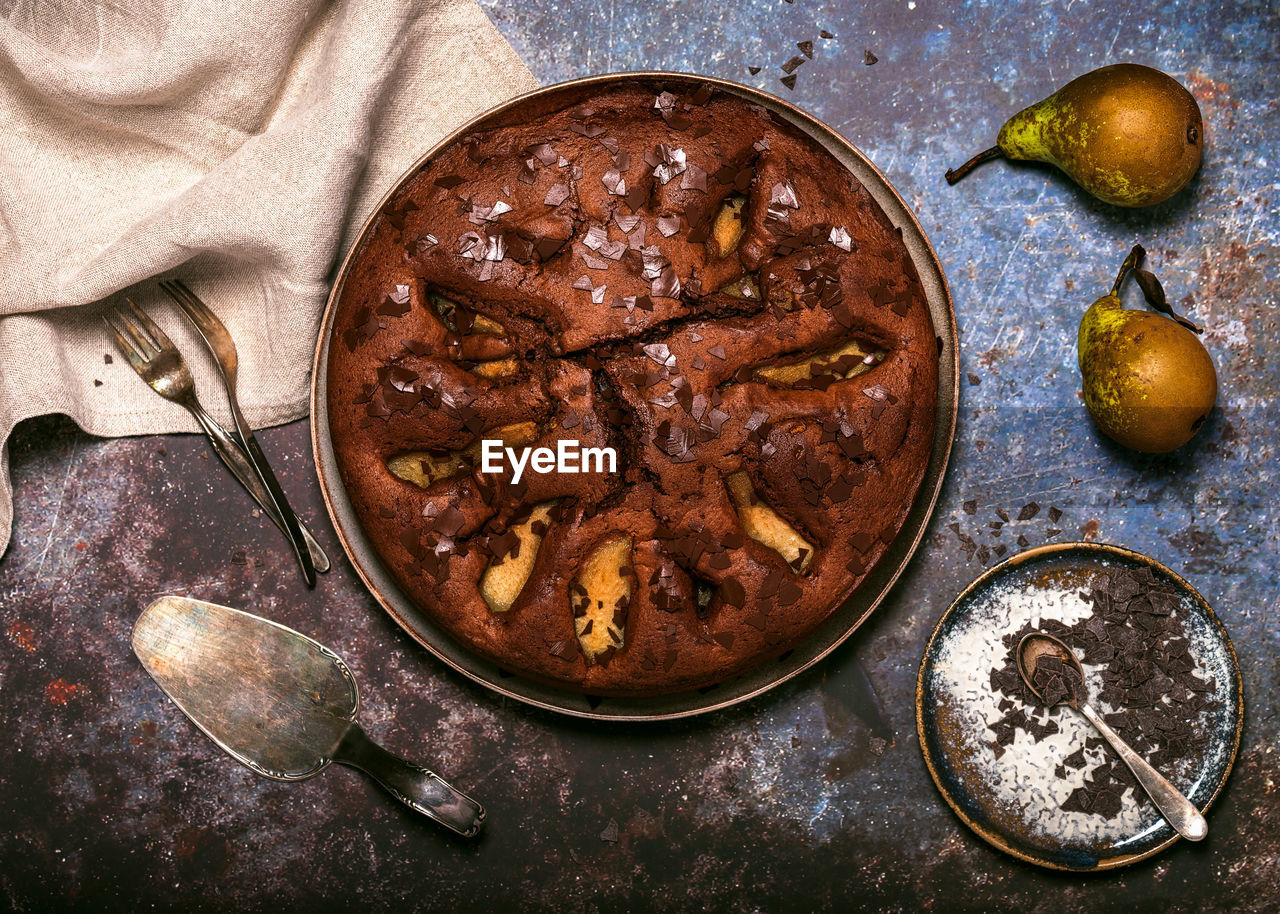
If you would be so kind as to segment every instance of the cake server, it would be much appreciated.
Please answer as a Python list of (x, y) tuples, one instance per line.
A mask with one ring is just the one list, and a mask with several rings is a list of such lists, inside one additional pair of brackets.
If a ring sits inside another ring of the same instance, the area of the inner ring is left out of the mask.
[(429, 770), (395, 756), (371, 740), (356, 721), (360, 701), (354, 676), (340, 657), (312, 639), (276, 623), (236, 609), (178, 596), (164, 596), (149, 605), (135, 624), (131, 644), (145, 669), (194, 724), (231, 756), (259, 774), (279, 780), (301, 780), (316, 775), (335, 761), (366, 772), (395, 798), (459, 834), (469, 837), (478, 834), (485, 818), (485, 809)]

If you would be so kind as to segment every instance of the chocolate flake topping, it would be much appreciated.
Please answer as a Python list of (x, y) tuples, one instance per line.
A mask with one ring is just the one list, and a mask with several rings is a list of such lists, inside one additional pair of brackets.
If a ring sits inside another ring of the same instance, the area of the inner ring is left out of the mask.
[(686, 155), (684, 149), (677, 147), (673, 148), (661, 143), (655, 149), (654, 176), (663, 186), (686, 170)]
[(620, 196), (625, 196), (627, 192), (627, 183), (616, 166), (607, 170), (602, 176), (601, 181), (608, 192), (613, 195)]
[(571, 189), (566, 183), (555, 183), (549, 188), (544, 200), (544, 204), (555, 207), (558, 206), (571, 196)]
[(798, 201), (794, 190), (789, 182), (774, 183), (770, 192), (770, 203), (783, 207), (794, 209), (799, 209), (800, 205)]
[(591, 296), (592, 302), (596, 304), (603, 304), (606, 286), (602, 285), (597, 287), (593, 285), (589, 277), (584, 274), (577, 279), (572, 285), (572, 288), (590, 292)]
[(394, 292), (388, 293), (384, 301), (376, 310), (376, 314), (392, 317), (402, 317), (410, 311), (409, 286), (401, 284), (396, 286)]
[(563, 239), (551, 237), (541, 237), (534, 244), (534, 251), (539, 259), (545, 262), (553, 256), (567, 243), (568, 239)]

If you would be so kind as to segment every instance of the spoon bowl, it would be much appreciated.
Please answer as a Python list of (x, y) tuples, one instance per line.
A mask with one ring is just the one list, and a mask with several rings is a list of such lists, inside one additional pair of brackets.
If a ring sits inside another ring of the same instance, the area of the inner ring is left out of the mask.
[[(1084, 675), (1083, 669), (1073, 651), (1059, 638), (1040, 632), (1030, 632), (1021, 639), (1016, 650), (1017, 668), (1024, 682), (1037, 699), (1049, 706), (1065, 703), (1078, 710), (1085, 697), (1083, 689)], [(1062, 701), (1049, 702), (1035, 681), (1035, 673), (1043, 658), (1054, 658), (1078, 677), (1080, 684), (1079, 694), (1070, 694)]]

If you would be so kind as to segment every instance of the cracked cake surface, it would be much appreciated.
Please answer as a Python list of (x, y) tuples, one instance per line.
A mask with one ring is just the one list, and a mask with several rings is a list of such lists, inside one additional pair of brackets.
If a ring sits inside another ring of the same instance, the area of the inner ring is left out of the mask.
[[(341, 479), (366, 537), (408, 596), (453, 638), (505, 669), (544, 683), (601, 695), (655, 695), (706, 686), (739, 674), (794, 647), (838, 608), (883, 557), (905, 520), (931, 455), (938, 376), (938, 344), (919, 280), (899, 232), (853, 175), (815, 141), (746, 99), (696, 83), (641, 79), (563, 107), (507, 111), (495, 126), (460, 137), (414, 173), (381, 210), (353, 254), (334, 310), (327, 379), (329, 426)], [(614, 472), (484, 472), (484, 440), (517, 450), (571, 442), (617, 455)]]

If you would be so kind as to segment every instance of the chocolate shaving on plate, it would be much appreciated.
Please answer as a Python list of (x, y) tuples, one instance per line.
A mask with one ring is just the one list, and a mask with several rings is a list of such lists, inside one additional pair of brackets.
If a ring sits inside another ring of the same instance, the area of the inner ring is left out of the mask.
[[(1119, 568), (1096, 577), (1082, 595), (1092, 603), (1093, 612), (1069, 627), (1054, 619), (1041, 619), (1039, 630), (1058, 638), (1075, 650), (1086, 667), (1101, 667), (1096, 676), (1101, 683), (1089, 700), (1102, 713), (1107, 707), (1117, 709), (1102, 716), (1142, 757), (1167, 776), (1198, 760), (1210, 741), (1203, 716), (1220, 708), (1216, 681), (1201, 677), (1180, 612), (1181, 596), (1145, 566), (1135, 569)], [(1144, 806), (1149, 801), (1121, 759), (1108, 749), (1100, 756), (1094, 751), (1104, 744), (1098, 736), (1064, 759), (1059, 775), (1085, 770), (1083, 783), (1069, 794), (1061, 809), (1114, 818), (1120, 814), (1127, 794)], [(1017, 671), (1016, 649), (1022, 638), (1034, 630), (1030, 623), (1002, 638), (1007, 649), (1005, 662), (988, 673), (992, 689), (1009, 701), (1000, 703), (1004, 715), (989, 726), (995, 738), (990, 745), (999, 755), (1021, 729), (1037, 742), (1057, 730), (1056, 717), (1071, 710), (1042, 708)], [(1077, 697), (1084, 692), (1084, 683), (1074, 681), (1074, 668), (1052, 658), (1040, 658), (1034, 678), (1047, 703)]]

